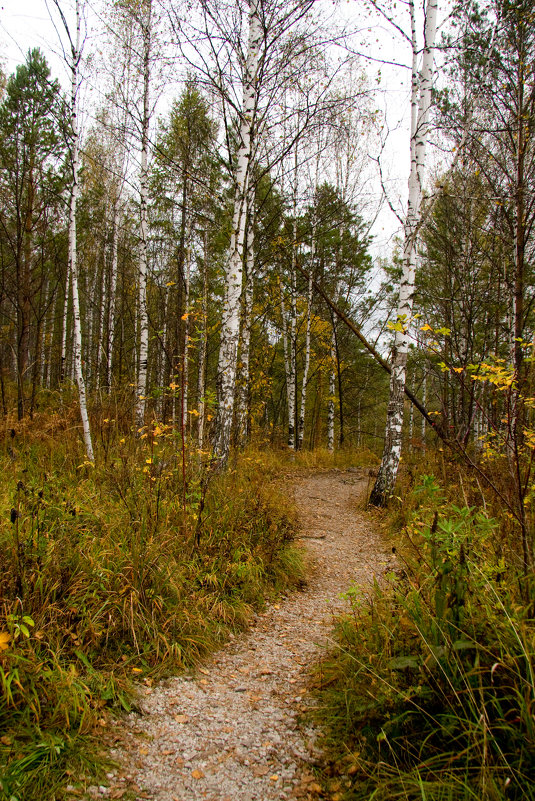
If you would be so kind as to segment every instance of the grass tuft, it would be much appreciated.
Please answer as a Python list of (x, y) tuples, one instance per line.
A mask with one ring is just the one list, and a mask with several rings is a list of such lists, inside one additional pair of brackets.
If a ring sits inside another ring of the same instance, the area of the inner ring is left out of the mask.
[(479, 506), (460, 505), (448, 499), (446, 490), (431, 476), (424, 476), (413, 488), (399, 542), (399, 566), (366, 596), (350, 588), (352, 614), (340, 621), (338, 631), (339, 650), (321, 667), (320, 717), (326, 732), (325, 744), (331, 759), (325, 785), (340, 785), (339, 799), (377, 799), (506, 801), (535, 798), (535, 726), (533, 714), (535, 707), (535, 576), (521, 581), (513, 553), (506, 559), (500, 538), (500, 524)]
[(77, 429), (71, 428), (68, 410), (63, 417), (26, 422), (12, 434), (7, 423), (0, 455), (0, 663), (0, 800), (35, 801), (58, 796), (70, 777), (80, 777), (80, 792), (103, 765), (97, 747), (114, 708), (130, 709), (134, 680), (151, 681), (192, 665), (236, 631), (246, 626), (254, 610), (277, 592), (302, 579), (302, 566), (298, 552), (293, 548), (294, 522), (292, 510), (257, 458), (240, 458), (226, 475), (213, 475), (204, 455), (190, 450), (184, 467), (175, 433), (155, 421), (137, 438), (128, 435), (112, 420), (101, 420), (99, 452), (94, 467), (78, 456)]

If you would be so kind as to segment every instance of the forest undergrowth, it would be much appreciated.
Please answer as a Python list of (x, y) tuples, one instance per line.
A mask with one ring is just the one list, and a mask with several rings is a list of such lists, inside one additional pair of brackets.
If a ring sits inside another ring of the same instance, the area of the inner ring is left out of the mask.
[(269, 597), (302, 580), (302, 559), (291, 543), (295, 532), (294, 512), (276, 480), (285, 471), (341, 461), (323, 454), (289, 460), (284, 453), (248, 451), (240, 455), (223, 475), (210, 471), (207, 454), (187, 447), (172, 429), (154, 421), (135, 436), (125, 423), (104, 413), (92, 423), (99, 434), (95, 466), (82, 458), (76, 404), (60, 412), (45, 412), (21, 423), (6, 420), (1, 433), (0, 652), (0, 800), (5, 801), (39, 801), (63, 798), (65, 784), (90, 782), (107, 768), (102, 743), (112, 710), (132, 708), (134, 681), (147, 684), (192, 666), (234, 632), (245, 627), (252, 614)]
[(495, 801), (535, 799), (535, 576), (524, 569), (519, 531), (511, 515), (503, 514), (475, 477), (439, 455), (426, 454), (426, 459), (406, 467), (400, 480), (399, 497), (387, 513), (376, 513), (397, 554), (397, 568), (381, 577), (368, 595), (356, 586), (348, 590), (352, 613), (338, 622), (336, 647), (318, 673), (319, 717), (324, 728), (328, 764), (324, 775), (327, 797), (341, 801), (365, 799), (380, 801)]

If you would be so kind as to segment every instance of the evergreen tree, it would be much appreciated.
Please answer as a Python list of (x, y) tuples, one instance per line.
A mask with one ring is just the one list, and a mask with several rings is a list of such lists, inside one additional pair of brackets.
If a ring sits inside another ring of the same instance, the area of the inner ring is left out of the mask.
[(0, 214), (5, 296), (2, 310), (7, 319), (14, 321), (14, 350), (16, 354), (18, 419), (24, 416), (29, 366), (37, 364), (41, 340), (39, 311), (42, 307), (40, 299), (50, 277), (45, 274), (43, 255), (57, 231), (62, 208), (59, 198), (65, 186), (65, 108), (57, 80), (51, 80), (49, 67), (42, 53), (37, 48), (29, 51), (25, 61), (8, 80), (4, 99), (0, 107)]

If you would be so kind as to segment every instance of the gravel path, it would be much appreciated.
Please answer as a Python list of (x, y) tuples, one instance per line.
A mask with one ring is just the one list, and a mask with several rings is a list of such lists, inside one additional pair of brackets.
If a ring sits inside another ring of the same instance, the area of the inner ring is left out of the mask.
[(299, 516), (302, 543), (309, 561), (308, 587), (274, 604), (256, 618), (249, 632), (221, 649), (194, 677), (182, 676), (161, 683), (156, 689), (147, 688), (141, 702), (141, 714), (128, 715), (119, 739), (123, 743), (111, 756), (125, 767), (109, 775), (110, 787), (90, 788), (89, 797), (150, 799), (154, 801), (280, 801), (293, 798), (314, 799), (320, 790), (310, 768), (318, 757), (313, 729), (299, 720), (310, 703), (306, 689), (310, 668), (318, 659), (329, 635), (333, 615), (344, 610), (347, 602), (338, 596), (353, 583), (368, 585), (374, 574), (381, 572), (390, 555), (361, 509), (367, 482), (361, 473), (336, 471), (299, 478), (293, 485)]

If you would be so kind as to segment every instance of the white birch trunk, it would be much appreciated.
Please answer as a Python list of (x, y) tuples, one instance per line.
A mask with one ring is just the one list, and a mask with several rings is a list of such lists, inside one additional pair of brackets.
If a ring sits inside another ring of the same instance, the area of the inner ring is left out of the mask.
[[(291, 389), (290, 349), (288, 337), (288, 321), (282, 286), (280, 284), (280, 302), (282, 326), (283, 352), (286, 383), (286, 390), (288, 413), (289, 422), (292, 419), (290, 415), (291, 402), (291, 397), (290, 393)], [(290, 441), (288, 446), (292, 447), (292, 443)]]
[(104, 254), (102, 270), (99, 302), (98, 315), (98, 322), (96, 338), (95, 378), (95, 389), (99, 392), (101, 384), (101, 369), (103, 358), (105, 354), (103, 346), (103, 339), (106, 314), (106, 308), (107, 304), (106, 299), (106, 259)]
[[(304, 440), (305, 422), (306, 402), (309, 370), (310, 364), (311, 336), (311, 317), (313, 290), (312, 280), (312, 269), (309, 275), (307, 298), (306, 323), (305, 348), (305, 353), (301, 392), (300, 407), (297, 431), (297, 448), (302, 449)], [(312, 263), (314, 260), (314, 243), (313, 241), (312, 252)]]
[(72, 165), (73, 179), (69, 213), (69, 270), (71, 279), (73, 310), (74, 348), (74, 369), (78, 388), (84, 440), (87, 459), (93, 463), (94, 456), (87, 407), (85, 382), (82, 367), (82, 348), (81, 321), (78, 286), (77, 255), (76, 211), (79, 192), (78, 172), (79, 168), (79, 138), (78, 111), (78, 68), (80, 57), (80, 5), (78, 0), (76, 4), (76, 40), (72, 47), (71, 82), (71, 124), (72, 146)]
[(191, 264), (191, 231), (189, 231), (186, 255), (185, 272), (185, 294), (184, 301), (185, 309), (184, 332), (184, 350), (182, 364), (182, 422), (183, 432), (186, 428), (188, 419), (188, 400), (189, 378), (189, 350), (190, 328), (190, 286)]
[(230, 249), (225, 278), (226, 287), (221, 332), (218, 369), (218, 402), (213, 449), (216, 458), (222, 467), (226, 462), (229, 454), (235, 397), (238, 345), (240, 325), (240, 299), (242, 288), (242, 265), (246, 223), (247, 188), (252, 154), (252, 137), (257, 95), (256, 85), (262, 32), (262, 26), (258, 10), (258, 0), (249, 0), (249, 25), (248, 46), (243, 83), (243, 94), (235, 182), (234, 207)]
[(62, 336), (61, 345), (60, 368), (60, 385), (64, 382), (66, 375), (67, 348), (68, 330), (68, 314), (69, 300), (71, 292), (71, 272), (69, 266), (67, 270), (65, 289), (62, 323)]
[(404, 260), (397, 312), (397, 324), (399, 329), (395, 333), (384, 449), (380, 467), (369, 502), (377, 506), (385, 506), (393, 492), (401, 455), (404, 402), (404, 393), (410, 326), (414, 293), (418, 226), (421, 215), (422, 186), (426, 160), (426, 147), (428, 134), (432, 81), (433, 57), (436, 36), (437, 0), (427, 0), (422, 66), (419, 80), (417, 69), (417, 48), (414, 0), (410, 0), (412, 38), (413, 50), (411, 94), (411, 137), (410, 146), (411, 164), (408, 189), (409, 194), (405, 228)]
[(149, 102), (150, 74), (152, 6), (152, 0), (148, 0), (146, 16), (141, 17), (143, 45), (143, 110), (141, 134), (140, 195), (140, 244), (138, 278), (138, 316), (139, 338), (139, 356), (137, 382), (137, 395), (135, 417), (138, 431), (144, 426), (147, 388), (149, 335), (148, 326), (147, 296), (148, 248), (148, 159), (150, 112)]
[(111, 390), (113, 358), (113, 347), (115, 336), (115, 317), (116, 295), (118, 264), (118, 250), (119, 230), (120, 210), (119, 197), (116, 200), (114, 207), (111, 260), (108, 305), (107, 335), (106, 348), (106, 388), (109, 394)]
[(249, 221), (246, 238), (246, 271), (244, 293), (242, 328), (240, 348), (239, 373), (237, 403), (237, 442), (240, 447), (245, 446), (248, 435), (249, 392), (250, 370), (250, 349), (254, 284), (254, 226), (255, 222), (254, 195), (254, 189), (250, 185), (248, 193), (248, 217)]
[(207, 318), (208, 296), (208, 234), (205, 229), (204, 236), (203, 273), (203, 284), (201, 304), (201, 332), (199, 342), (197, 394), (198, 398), (198, 444), (199, 450), (202, 450), (204, 443), (205, 411), (206, 406), (204, 397), (205, 395), (205, 380), (207, 348)]
[(334, 452), (334, 434), (335, 412), (336, 375), (336, 343), (334, 325), (334, 321), (331, 337), (330, 360), (331, 360), (329, 378), (329, 397), (328, 404), (327, 427), (327, 446), (329, 451)]
[[(115, 340), (117, 283), (118, 271), (118, 255), (121, 217), (123, 210), (123, 194), (127, 169), (126, 146), (128, 115), (128, 103), (125, 103), (122, 118), (118, 132), (119, 144), (118, 142), (119, 152), (117, 162), (117, 187), (113, 205), (112, 236), (111, 259), (108, 294), (107, 335), (105, 348), (106, 370), (106, 389), (109, 395), (112, 385), (113, 349)], [(130, 63), (126, 64), (125, 84), (130, 85)]]
[(160, 399), (158, 407), (160, 416), (163, 418), (165, 400), (165, 396), (167, 388), (165, 385), (166, 373), (166, 362), (168, 350), (169, 334), (169, 318), (170, 296), (170, 291), (167, 286), (164, 290), (163, 313), (163, 332), (161, 353), (158, 372), (158, 386), (161, 391)]
[[(297, 223), (294, 219), (291, 265), (290, 282), (290, 315), (289, 326), (288, 349), (289, 372), (287, 377), (288, 389), (288, 446), (295, 451), (296, 445), (296, 398), (297, 370), (297, 356), (296, 352), (297, 348), (296, 336), (297, 326), (297, 297), (296, 274), (297, 246)], [(294, 218), (296, 214), (296, 204), (294, 201)]]

